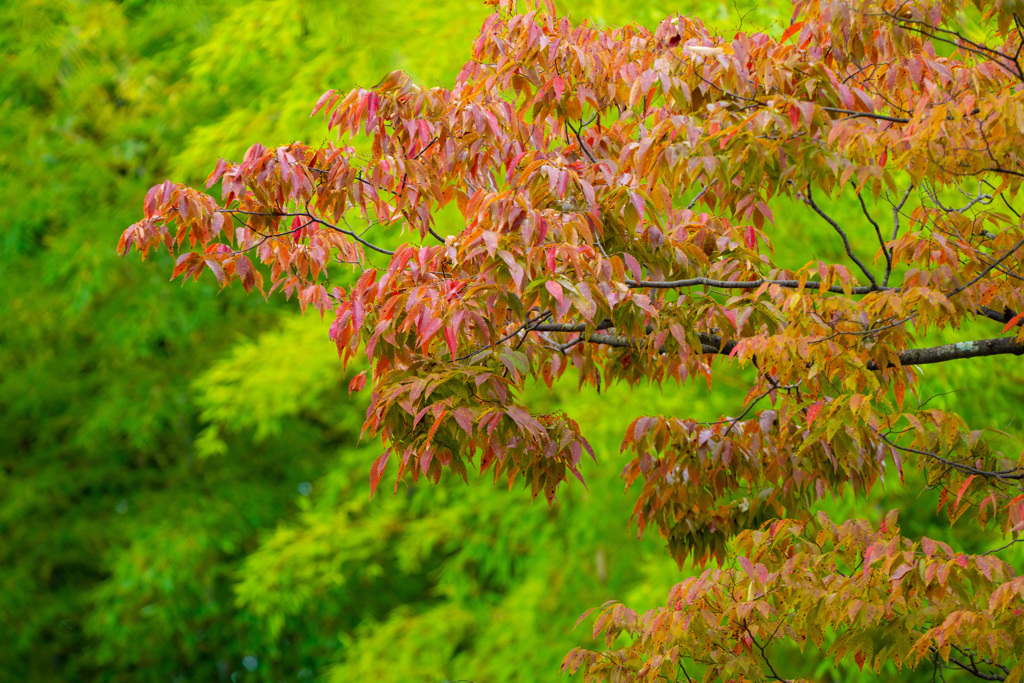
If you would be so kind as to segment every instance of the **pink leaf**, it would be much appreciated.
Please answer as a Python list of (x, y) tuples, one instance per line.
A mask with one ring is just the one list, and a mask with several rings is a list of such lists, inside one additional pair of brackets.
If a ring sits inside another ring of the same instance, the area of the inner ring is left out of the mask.
[(214, 170), (207, 179), (205, 187), (208, 188), (212, 187), (223, 175), (226, 169), (227, 163), (222, 157), (218, 162)]
[(560, 76), (556, 76), (552, 79), (551, 84), (557, 98), (561, 99), (563, 93), (565, 88), (565, 84), (563, 80)]
[(634, 441), (639, 441), (649, 429), (656, 421), (654, 418), (646, 417), (640, 417), (634, 422), (633, 431), (633, 437)]
[(637, 192), (630, 191), (630, 200), (636, 210), (641, 221), (643, 220), (644, 216), (645, 205), (643, 197)]
[(752, 562), (747, 558), (742, 556), (738, 558), (738, 561), (745, 573), (752, 579), (756, 579), (756, 574)]
[(623, 259), (626, 265), (630, 270), (634, 280), (638, 282), (642, 280), (642, 271), (639, 263), (635, 257), (628, 253), (623, 255)]
[(563, 290), (561, 286), (557, 281), (549, 280), (544, 283), (547, 290), (557, 301), (560, 307), (564, 305), (563, 300)]
[(486, 246), (489, 255), (493, 256), (497, 252), (500, 237), (499, 233), (488, 230), (482, 230), (482, 238)]
[(219, 284), (223, 287), (226, 283), (226, 277), (222, 266), (218, 261), (211, 259), (205, 259), (206, 264), (214, 274), (217, 279)]
[(466, 433), (468, 435), (472, 434), (474, 423), (474, 416), (472, 410), (464, 406), (461, 406), (454, 409), (452, 412), (458, 424)]
[(555, 191), (558, 198), (564, 197), (568, 186), (569, 174), (567, 170), (560, 170), (557, 174), (557, 181)]
[(147, 218), (151, 218), (156, 214), (157, 206), (157, 197), (161, 192), (163, 186), (162, 185), (154, 185), (148, 192), (144, 201), (144, 216)]
[(323, 107), (331, 97), (335, 94), (336, 90), (332, 89), (321, 95), (316, 104), (313, 110), (310, 115), (310, 117), (315, 116)]
[(594, 208), (596, 204), (594, 188), (591, 183), (583, 179), (580, 179), (580, 185), (589, 208)]
[(220, 212), (213, 213), (211, 220), (211, 227), (213, 235), (215, 236), (219, 235), (222, 230), (225, 221), (224, 214)]

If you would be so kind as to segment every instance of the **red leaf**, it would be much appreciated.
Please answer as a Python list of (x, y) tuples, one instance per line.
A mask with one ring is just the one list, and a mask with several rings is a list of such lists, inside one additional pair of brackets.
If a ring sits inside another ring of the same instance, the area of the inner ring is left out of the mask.
[(791, 126), (795, 129), (797, 126), (800, 119), (800, 111), (795, 105), (791, 105), (788, 111), (788, 117), (791, 123)]
[(819, 401), (808, 407), (807, 412), (807, 424), (811, 425), (822, 408), (823, 406), (823, 402)]
[(745, 234), (745, 240), (746, 246), (750, 249), (756, 249), (757, 240), (754, 226), (752, 225), (746, 227)]
[(379, 96), (375, 93), (370, 93), (367, 98), (367, 116), (364, 130), (368, 136), (376, 126), (377, 116), (380, 100)]
[(371, 500), (383, 474), (385, 468), (387, 464), (391, 449), (389, 448), (376, 459), (371, 467), (370, 473), (371, 495)]
[(506, 182), (510, 181), (513, 173), (514, 173), (520, 160), (524, 157), (526, 153), (525, 151), (517, 154), (508, 161), (507, 171), (506, 176)]
[(977, 476), (975, 475), (970, 475), (963, 483), (960, 488), (957, 495), (953, 508), (954, 513), (958, 508), (962, 498), (973, 479)]
[(367, 380), (367, 372), (364, 370), (353, 377), (348, 386), (349, 392), (350, 393), (361, 391), (365, 387)]
[(194, 252), (187, 252), (182, 254), (177, 258), (175, 266), (172, 272), (171, 278), (172, 280), (180, 275), (187, 270), (192, 263), (199, 256)]
[(443, 333), (444, 337), (449, 349), (451, 355), (453, 359), (457, 356), (457, 339), (455, 330), (451, 327), (445, 327)]
[(420, 338), (420, 347), (425, 350), (428, 343), (433, 336), (443, 325), (442, 319), (437, 318), (429, 318), (420, 328), (418, 331), (418, 335)]

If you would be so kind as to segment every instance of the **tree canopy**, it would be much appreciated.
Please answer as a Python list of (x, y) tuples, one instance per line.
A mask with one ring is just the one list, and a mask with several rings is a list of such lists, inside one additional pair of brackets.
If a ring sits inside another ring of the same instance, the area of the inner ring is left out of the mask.
[[(453, 87), (428, 87), (395, 70), (373, 87), (325, 93), (314, 107), (338, 141), (250, 148), (239, 161), (220, 160), (207, 182), (221, 197), (165, 180), (144, 198), (144, 218), (124, 231), (118, 250), (167, 248), (177, 256), (172, 277), (211, 277), (270, 295), (277, 290), (333, 320), (328, 331), (343, 361), (370, 363), (349, 385), (352, 391), (373, 386), (363, 433), (382, 437), (385, 449), (369, 466), (372, 489), (388, 475), (399, 484), (477, 470), (555, 502), (568, 478), (586, 481), (591, 445), (575, 420), (562, 410), (532, 410), (533, 382), (552, 388), (567, 373), (582, 387), (707, 382), (724, 375), (748, 384), (743, 405), (713, 421), (650, 413), (633, 420), (622, 437), (626, 484), (635, 497), (632, 519), (641, 532), (656, 529), (676, 563), (715, 564), (673, 587), (662, 607), (642, 613), (614, 603), (597, 612), (593, 633), (605, 635), (605, 647), (570, 651), (563, 668), (597, 679), (789, 680), (773, 663), (770, 646), (827, 646), (829, 656), (875, 670), (934, 662), (988, 680), (1020, 680), (1024, 671), (1024, 581), (997, 552), (965, 552), (942, 541), (902, 535), (896, 510), (878, 520), (834, 518), (816, 508), (824, 498), (909, 479), (937, 491), (951, 522), (996, 527), (1013, 544), (1024, 527), (1021, 457), (992, 447), (993, 436), (921, 395), (921, 366), (1024, 353), (1020, 146), (1024, 132), (1022, 28), (1016, 4), (856, 0), (800, 3), (782, 32), (717, 34), (695, 17), (670, 16), (653, 29), (574, 24), (549, 5), (524, 8), (502, 1), (487, 19)], [(782, 215), (832, 234), (838, 258), (783, 263), (778, 254), (800, 257), (799, 246), (777, 244), (775, 227)], [(455, 212), (457, 227), (446, 231), (440, 218)]]

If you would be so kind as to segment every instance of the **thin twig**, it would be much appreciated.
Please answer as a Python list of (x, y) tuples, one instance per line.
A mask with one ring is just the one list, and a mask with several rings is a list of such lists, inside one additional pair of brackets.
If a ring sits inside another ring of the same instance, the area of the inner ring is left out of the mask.
[(833, 113), (837, 113), (849, 115), (854, 118), (870, 118), (895, 123), (909, 123), (911, 119), (907, 118), (895, 117), (867, 112), (863, 112), (840, 108), (822, 106), (821, 108), (825, 111)]
[[(718, 280), (702, 277), (667, 281), (636, 281), (626, 278), (625, 283), (628, 287), (636, 289), (672, 289), (695, 286), (704, 286), (725, 289), (756, 289), (765, 284), (774, 284), (786, 289), (797, 289), (801, 288), (817, 290), (822, 288), (822, 283), (815, 281), (800, 282), (799, 280), (770, 280), (766, 279), (747, 281), (740, 281)], [(899, 291), (899, 288), (867, 286), (850, 287), (850, 295), (863, 295), (878, 291)], [(838, 294), (847, 293), (841, 286), (836, 285), (828, 287), (825, 291)]]
[(899, 450), (929, 457), (950, 468), (964, 473), (997, 479), (1001, 481), (1006, 480), (1024, 480), (1024, 475), (1019, 468), (997, 471), (987, 471), (947, 459), (933, 452), (901, 446), (890, 440), (880, 430), (874, 429), (881, 439), (894, 448)]
[(946, 297), (950, 298), (973, 285), (979, 281), (1017, 251), (1024, 245), (1024, 239), (1019, 241), (999, 259), (991, 263), (973, 279), (950, 292)]
[(528, 320), (511, 333), (501, 338), (492, 344), (480, 348), (475, 351), (453, 360), (452, 362), (462, 362), (484, 352), (488, 349), (493, 348), (516, 336), (525, 331), (533, 331), (538, 328), (536, 324), (551, 317), (552, 313), (548, 311), (537, 317), (532, 320)]
[(887, 285), (888, 277), (892, 269), (892, 256), (881, 233), (881, 229), (877, 222), (873, 219), (868, 210), (860, 192), (858, 192), (857, 196), (863, 212), (865, 216), (874, 228), (882, 250), (886, 260), (886, 266), (885, 275), (883, 279), (884, 286)]
[(813, 199), (811, 186), (808, 185), (806, 194), (803, 198), (805, 202), (837, 232), (840, 236), (843, 242), (846, 253), (851, 260), (858, 266), (872, 284), (874, 290), (880, 289), (873, 275), (853, 252), (848, 237), (841, 227), (816, 204)]
[(988, 555), (997, 553), (1010, 547), (1015, 544), (1019, 543), (1024, 542), (1024, 538), (1018, 538), (1012, 540), (1004, 545), (998, 548), (993, 549), (979, 554), (984, 555)]

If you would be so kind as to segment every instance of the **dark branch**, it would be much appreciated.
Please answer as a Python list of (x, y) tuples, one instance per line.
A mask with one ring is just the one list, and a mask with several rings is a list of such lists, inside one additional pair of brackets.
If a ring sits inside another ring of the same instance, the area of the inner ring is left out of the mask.
[[(907, 349), (899, 353), (900, 365), (922, 365), (940, 363), (948, 361), (997, 355), (1024, 355), (1024, 342), (1019, 342), (1013, 337), (998, 338), (967, 341), (933, 347)], [(639, 348), (640, 344), (636, 339), (596, 333), (613, 328), (613, 324), (609, 319), (594, 325), (549, 323), (529, 326), (529, 331), (564, 333), (587, 333), (588, 329), (592, 331), (586, 339), (592, 342), (622, 348)], [(737, 342), (733, 340), (726, 340), (716, 334), (700, 333), (699, 337), (703, 347), (702, 352), (728, 355), (732, 353)], [(873, 362), (868, 365), (869, 369), (875, 370), (882, 369)]]
[(881, 232), (881, 228), (871, 215), (860, 193), (858, 191), (857, 196), (864, 215), (874, 228), (877, 237), (886, 260), (886, 270), (883, 279), (883, 286), (887, 286), (889, 275), (892, 269), (892, 255), (887, 246), (884, 238)]
[[(368, 248), (383, 254), (393, 256), (395, 252), (377, 246), (365, 240), (358, 234), (353, 231), (344, 229), (320, 218), (307, 211), (279, 212), (265, 212), (236, 209), (216, 209), (216, 213), (222, 213), (284, 218), (285, 217), (300, 217), (307, 218), (311, 222), (321, 225), (328, 229), (350, 237), (359, 243)], [(288, 234), (288, 232), (270, 234), (270, 238)]]
[[(821, 289), (822, 283), (815, 281), (809, 281), (802, 283), (798, 280), (768, 280), (736, 281), (718, 280), (702, 277), (668, 281), (643, 281), (625, 280), (625, 284), (631, 288), (638, 289), (672, 289), (695, 286), (703, 286), (726, 289), (755, 289), (764, 284), (775, 284), (782, 288), (793, 289), (805, 288), (814, 290)], [(862, 295), (877, 291), (894, 291), (899, 288), (892, 288), (867, 286), (850, 287), (850, 295)], [(825, 291), (838, 294), (847, 294), (841, 286), (831, 286)]]
[(947, 299), (975, 284), (987, 275), (992, 270), (996, 268), (1004, 261), (1019, 250), (1024, 244), (1024, 239), (1019, 241), (999, 259), (991, 263), (980, 273), (973, 279), (950, 292), (947, 296)]
[[(611, 329), (614, 324), (607, 319), (588, 329), (594, 331), (587, 335), (588, 326), (580, 324), (564, 324), (550, 323), (531, 326), (529, 331), (563, 333), (583, 333), (586, 341), (593, 343), (619, 348), (639, 349), (641, 344), (638, 340), (627, 337), (599, 333), (600, 331)], [(717, 335), (708, 333), (699, 333), (699, 338), (702, 345), (701, 353), (712, 354), (730, 354), (736, 346), (736, 341), (728, 341)], [(648, 334), (653, 330), (648, 329)]]
[(964, 671), (969, 673), (973, 676), (982, 680), (989, 681), (1004, 681), (1006, 677), (998, 674), (987, 673), (980, 670), (976, 664), (969, 664), (958, 659), (950, 654), (948, 660)]
[(823, 219), (838, 233), (842, 240), (847, 255), (859, 268), (865, 275), (871, 283), (874, 290), (878, 290), (878, 285), (873, 275), (852, 251), (852, 247), (846, 234), (838, 224), (819, 207), (813, 199), (812, 192), (809, 184), (804, 201)]
[[(895, 242), (899, 233), (900, 227), (899, 217), (901, 212), (907, 201), (914, 186), (912, 183), (907, 188), (902, 198), (898, 204), (893, 207), (893, 231), (891, 241)], [(883, 286), (888, 286), (889, 278), (892, 271), (891, 263), (889, 263), (883, 281)]]
[[(1024, 343), (1018, 341), (1012, 337), (997, 338), (967, 341), (933, 347), (903, 350), (899, 355), (901, 365), (920, 365), (940, 363), (948, 361), (997, 355), (1024, 355)], [(873, 362), (869, 369), (879, 369)]]
[(911, 119), (907, 118), (895, 117), (867, 112), (863, 112), (841, 108), (827, 107), (820, 107), (825, 111), (833, 113), (845, 114), (857, 118), (868, 118), (886, 121), (896, 123), (909, 123)]
[(959, 462), (945, 458), (934, 452), (902, 446), (889, 439), (885, 434), (876, 430), (879, 437), (889, 445), (898, 450), (928, 457), (933, 459), (950, 468), (965, 474), (974, 475), (1002, 480), (1013, 480), (1017, 481), (1024, 480), (1024, 475), (1019, 468), (997, 471), (984, 470)]

